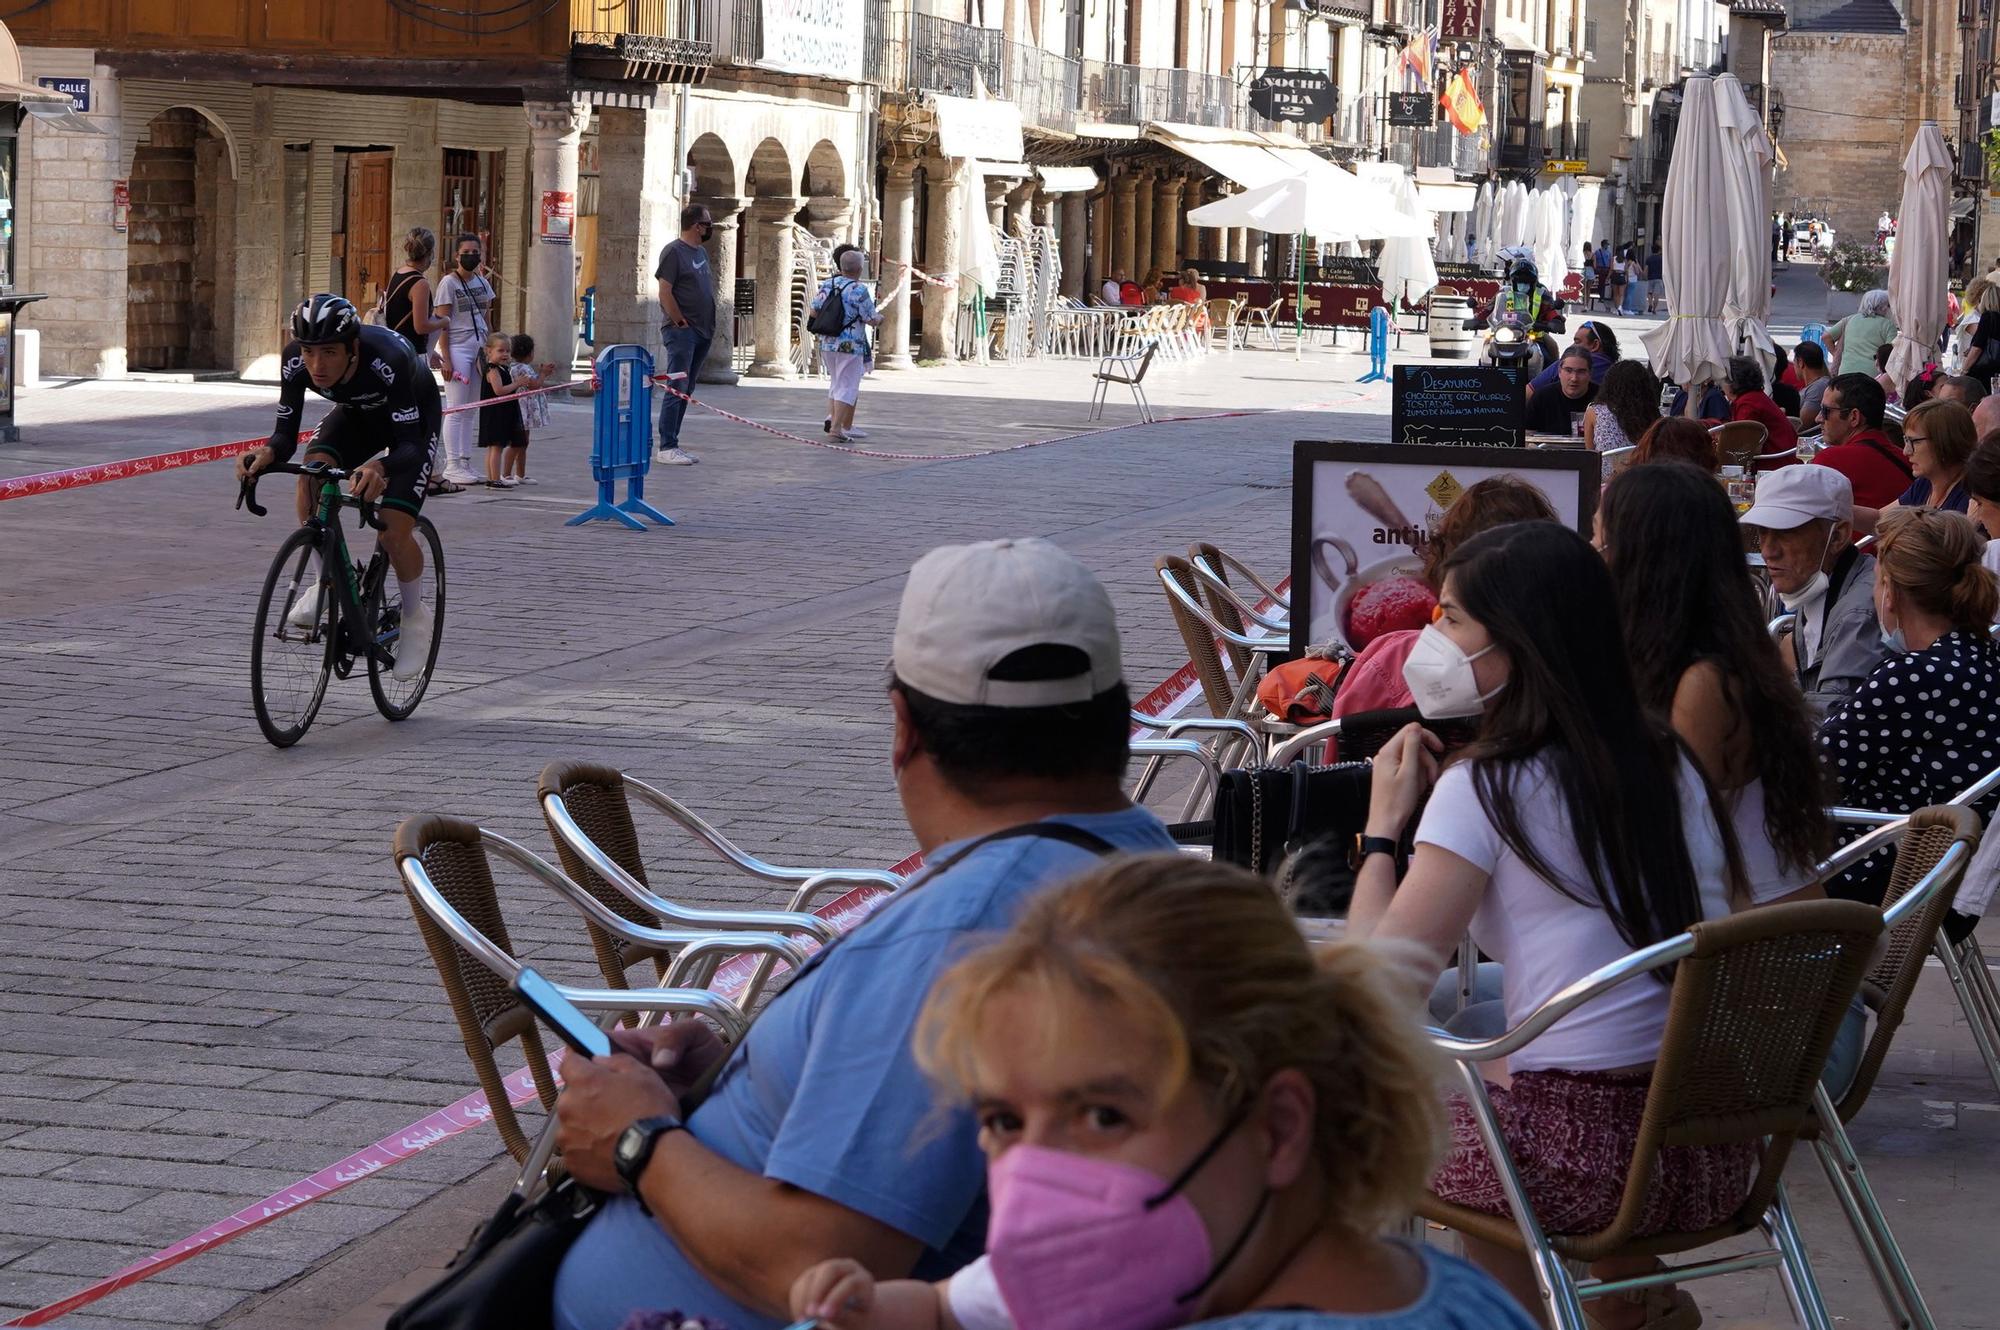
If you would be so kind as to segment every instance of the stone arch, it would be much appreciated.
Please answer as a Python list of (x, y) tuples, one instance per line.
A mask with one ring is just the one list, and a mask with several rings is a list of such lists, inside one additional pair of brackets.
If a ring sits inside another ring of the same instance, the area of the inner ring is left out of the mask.
[(198, 103), (182, 102), (166, 108), (144, 127), (143, 135), (128, 139), (125, 148), (124, 168), (128, 177), (138, 150), (150, 136), (152, 125), (169, 112), (178, 111), (191, 112), (201, 120), (205, 129), (219, 140), (225, 151), (229, 177), (233, 180), (240, 178), (238, 148), (235, 132), (220, 114)]
[(746, 182), (746, 192), (758, 196), (784, 197), (795, 194), (793, 170), (790, 157), (783, 144), (775, 138), (765, 138), (755, 149), (750, 160)]
[(170, 370), (224, 366), (232, 356), (234, 325), (234, 242), (236, 171), (226, 128), (215, 116), (195, 107), (176, 106), (160, 112), (146, 127), (144, 141), (134, 145), (129, 175), (130, 202), (127, 238), (127, 362), (132, 368)]
[(687, 162), (695, 178), (694, 194), (699, 197), (733, 197), (741, 192), (741, 175), (734, 159), (722, 138), (713, 132), (700, 135), (689, 148)]
[(820, 197), (839, 196), (846, 194), (846, 172), (837, 148), (829, 140), (821, 139), (808, 153), (803, 172), (800, 193), (806, 197)]

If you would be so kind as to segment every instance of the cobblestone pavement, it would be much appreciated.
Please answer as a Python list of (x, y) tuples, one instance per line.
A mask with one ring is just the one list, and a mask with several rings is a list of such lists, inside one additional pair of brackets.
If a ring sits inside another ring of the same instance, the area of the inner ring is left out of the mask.
[[(1165, 415), (1262, 412), (1136, 428), (965, 462), (892, 462), (842, 457), (691, 412), (686, 441), (702, 465), (654, 471), (649, 496), (682, 524), (644, 534), (560, 524), (588, 504), (588, 405), (563, 403), (531, 452), (537, 487), (433, 500), (451, 578), (440, 678), (415, 718), (394, 727), (376, 716), (360, 679), (334, 684), (313, 732), (285, 753), (263, 744), (247, 705), (248, 620), (267, 559), (289, 523), (237, 514), (223, 463), (0, 505), (0, 1012), (0, 1285), (0, 1308), (27, 1308), (59, 1297), (460, 1097), (472, 1077), (388, 859), (392, 827), (408, 813), (450, 811), (541, 848), (533, 780), (554, 757), (607, 760), (681, 794), (749, 848), (804, 862), (888, 864), (911, 848), (888, 782), (880, 673), (904, 569), (931, 545), (1000, 534), (1045, 534), (1099, 570), (1120, 607), (1130, 679), (1143, 690), (1185, 659), (1151, 574), (1154, 556), (1206, 537), (1275, 572), (1285, 561), (1290, 443), (1300, 437), (1386, 438), (1386, 395), (1355, 388), (1359, 356), (1255, 350), (1157, 370), (1149, 384)], [(496, 1195), (496, 1138), (475, 1130), (63, 1320), (62, 1326), (379, 1324), (377, 1289), (422, 1279)], [(1944, 1324), (1973, 1326), (2000, 1279), (1966, 1256), (1997, 1219), (1990, 1179), (2000, 1121), (1939, 982), (1927, 990), (1857, 1136)], [(274, 392), (240, 385), (77, 384), (23, 398), (27, 444), (0, 448), (0, 477), (263, 433)], [(1085, 428), (1087, 369), (1075, 364), (924, 371), (871, 378), (861, 400), (869, 447), (926, 454), (993, 449)], [(502, 892), (517, 948), (556, 974), (589, 984), (596, 973), (571, 915), (504, 875)], [(696, 902), (768, 901), (767, 893), (642, 823), (656, 886)], [(1801, 1215), (1839, 1313), (1877, 1316), (1850, 1242), (1801, 1165)], [(765, 383), (703, 392), (725, 408), (817, 438), (823, 388)], [(1781, 1312), (1752, 1276), (1703, 1303), (1751, 1317)]]

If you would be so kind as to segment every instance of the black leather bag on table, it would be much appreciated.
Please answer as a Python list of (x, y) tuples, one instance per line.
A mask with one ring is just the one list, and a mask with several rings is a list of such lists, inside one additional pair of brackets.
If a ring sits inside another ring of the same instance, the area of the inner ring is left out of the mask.
[(487, 1330), (504, 1325), (511, 1330), (552, 1330), (554, 1282), (563, 1258), (603, 1200), (601, 1195), (566, 1176), (528, 1200), (519, 1184), (481, 1226), (439, 1281), (396, 1311), (387, 1322), (387, 1330)]

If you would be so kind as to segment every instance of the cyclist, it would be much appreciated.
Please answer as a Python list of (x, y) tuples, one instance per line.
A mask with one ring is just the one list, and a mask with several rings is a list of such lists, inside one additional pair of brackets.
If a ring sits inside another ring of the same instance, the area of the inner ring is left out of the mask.
[[(338, 295), (315, 294), (298, 306), (290, 321), (294, 340), (284, 350), (281, 395), (270, 441), (237, 460), (237, 478), (246, 479), (290, 458), (297, 444), (306, 388), (336, 404), (319, 425), (305, 452), (350, 472), (348, 491), (357, 499), (380, 502), (381, 542), (400, 586), (402, 615), (393, 675), (404, 680), (423, 673), (434, 629), (434, 610), (423, 599), (424, 560), (413, 526), (423, 502), (443, 419), (440, 392), (431, 371), (406, 339), (384, 327), (363, 325), (354, 305)], [(320, 615), (323, 586), (315, 557), (306, 575), (314, 590), (300, 598), (286, 619), (291, 628), (309, 630)], [(297, 509), (302, 524), (314, 512), (317, 480), (301, 475), (297, 489)]]

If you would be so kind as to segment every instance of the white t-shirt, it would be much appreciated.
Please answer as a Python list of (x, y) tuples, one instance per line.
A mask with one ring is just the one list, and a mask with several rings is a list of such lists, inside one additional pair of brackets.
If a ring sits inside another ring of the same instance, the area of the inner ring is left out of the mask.
[(953, 1316), (964, 1330), (1014, 1330), (1014, 1319), (1004, 1303), (988, 1257), (982, 1255), (950, 1277), (946, 1292), (948, 1304)]
[(1753, 905), (1767, 904), (1792, 893), (1817, 880), (1812, 864), (1801, 868), (1788, 865), (1770, 841), (1764, 824), (1766, 812), (1764, 788), (1760, 777), (1738, 790), (1722, 793), (1723, 800), (1730, 810), (1731, 822), (1739, 844), (1750, 900)]
[(495, 295), (493, 288), (485, 278), (475, 275), (469, 277), (458, 271), (453, 271), (440, 280), (434, 300), (438, 307), (449, 307), (448, 338), (455, 345), (477, 345), (483, 342), (491, 329), (488, 312)]
[(2000, 538), (1989, 539), (1983, 550), (1981, 559), (1982, 565), (2000, 576)]
[[(1518, 771), (1514, 791), (1526, 834), (1572, 894), (1555, 889), (1507, 847), (1478, 799), (1471, 763), (1453, 764), (1441, 774), (1419, 825), (1415, 841), (1449, 851), (1488, 873), (1489, 881), (1470, 928), (1478, 948), (1503, 964), (1503, 1002), (1509, 1025), (1527, 1016), (1571, 983), (1633, 951), (1596, 901), (1558, 791), (1543, 760), (1531, 760)], [(1648, 977), (1624, 984), (1577, 1009), (1508, 1060), (1510, 1070), (1606, 1070), (1650, 1062), (1657, 1057), (1668, 1008), (1669, 987)], [(1726, 854), (1700, 776), (1683, 756), (1678, 781), (1682, 817), (1704, 919), (1728, 915)]]
[(1107, 303), (1115, 305), (1123, 303), (1120, 284), (1112, 280), (1106, 280), (1102, 287), (1102, 296)]

